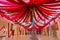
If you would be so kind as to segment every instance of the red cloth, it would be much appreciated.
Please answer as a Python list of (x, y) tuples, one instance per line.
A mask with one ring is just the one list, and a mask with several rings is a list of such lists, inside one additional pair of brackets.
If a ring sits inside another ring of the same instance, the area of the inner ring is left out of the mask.
[[(59, 16), (60, 10), (60, 6), (59, 8), (60, 4), (59, 2), (55, 2), (55, 0), (1, 0), (3, 1), (0, 0), (0, 5), (1, 3), (0, 7), (0, 11), (4, 13), (0, 13), (1, 16), (11, 21), (16, 22), (22, 26), (26, 29), (34, 29), (32, 28), (40, 30), (46, 26), (46, 25), (51, 24), (49, 23), (53, 21)], [(32, 20), (32, 16), (35, 16), (34, 17), (34, 25), (32, 25), (32, 21), (30, 20)], [(34, 15), (32, 15), (32, 11), (33, 11)], [(51, 17), (52, 15), (52, 19)], [(27, 23), (26, 21), (27, 19)], [(28, 1), (29, 1), (29, 2), (28, 3)], [(31, 10), (31, 9), (32, 9), (33, 10)], [(54, 16), (54, 17), (53, 18), (53, 16)]]

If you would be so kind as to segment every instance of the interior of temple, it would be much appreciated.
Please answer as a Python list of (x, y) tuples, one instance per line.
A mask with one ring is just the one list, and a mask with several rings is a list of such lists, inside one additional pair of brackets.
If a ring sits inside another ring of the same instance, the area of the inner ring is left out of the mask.
[(1, 16), (0, 18), (0, 40), (29, 40), (30, 36), (31, 38), (32, 33), (37, 35), (38, 40), (60, 40), (60, 19), (56, 20), (56, 23), (52, 23), (52, 25), (50, 25), (50, 27), (47, 26), (41, 30), (27, 30), (22, 27), (18, 24), (16, 24), (12, 23), (7, 20), (2, 18)]

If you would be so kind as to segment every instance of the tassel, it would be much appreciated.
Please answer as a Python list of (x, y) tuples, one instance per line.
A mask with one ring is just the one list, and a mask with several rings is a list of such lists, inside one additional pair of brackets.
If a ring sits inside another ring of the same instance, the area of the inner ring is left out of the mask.
[(34, 25), (34, 17), (32, 15), (32, 25)]
[(9, 26), (10, 24), (8, 22), (8, 37), (10, 37), (10, 33)]
[(52, 25), (50, 23), (49, 27), (50, 25), (49, 30), (50, 28), (49, 32), (49, 36), (53, 36)]
[(11, 31), (13, 28), (13, 24), (11, 24)]
[(11, 26), (12, 36), (14, 36), (14, 32), (13, 25), (12, 23)]

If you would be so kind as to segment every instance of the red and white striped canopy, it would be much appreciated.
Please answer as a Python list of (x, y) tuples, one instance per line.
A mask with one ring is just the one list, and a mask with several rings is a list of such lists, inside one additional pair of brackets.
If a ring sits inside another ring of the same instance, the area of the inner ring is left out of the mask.
[(60, 1), (58, 0), (0, 0), (0, 13), (1, 11), (0, 15), (5, 18), (15, 23), (18, 23), (19, 24), (26, 29), (34, 29), (32, 28), (37, 29), (39, 30), (43, 28), (49, 24), (51, 24), (49, 23), (53, 21), (57, 18), (59, 18), (60, 14)]

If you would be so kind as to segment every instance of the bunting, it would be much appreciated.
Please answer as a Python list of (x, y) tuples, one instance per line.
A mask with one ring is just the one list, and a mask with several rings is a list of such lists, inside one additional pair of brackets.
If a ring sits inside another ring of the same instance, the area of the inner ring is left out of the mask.
[(0, 0), (0, 13), (1, 11), (0, 15), (5, 18), (13, 22), (18, 24), (28, 30), (33, 29), (33, 28), (36, 29), (40, 30), (50, 23), (51, 22), (55, 20), (57, 18), (59, 18), (60, 14), (60, 1), (52, 0)]

